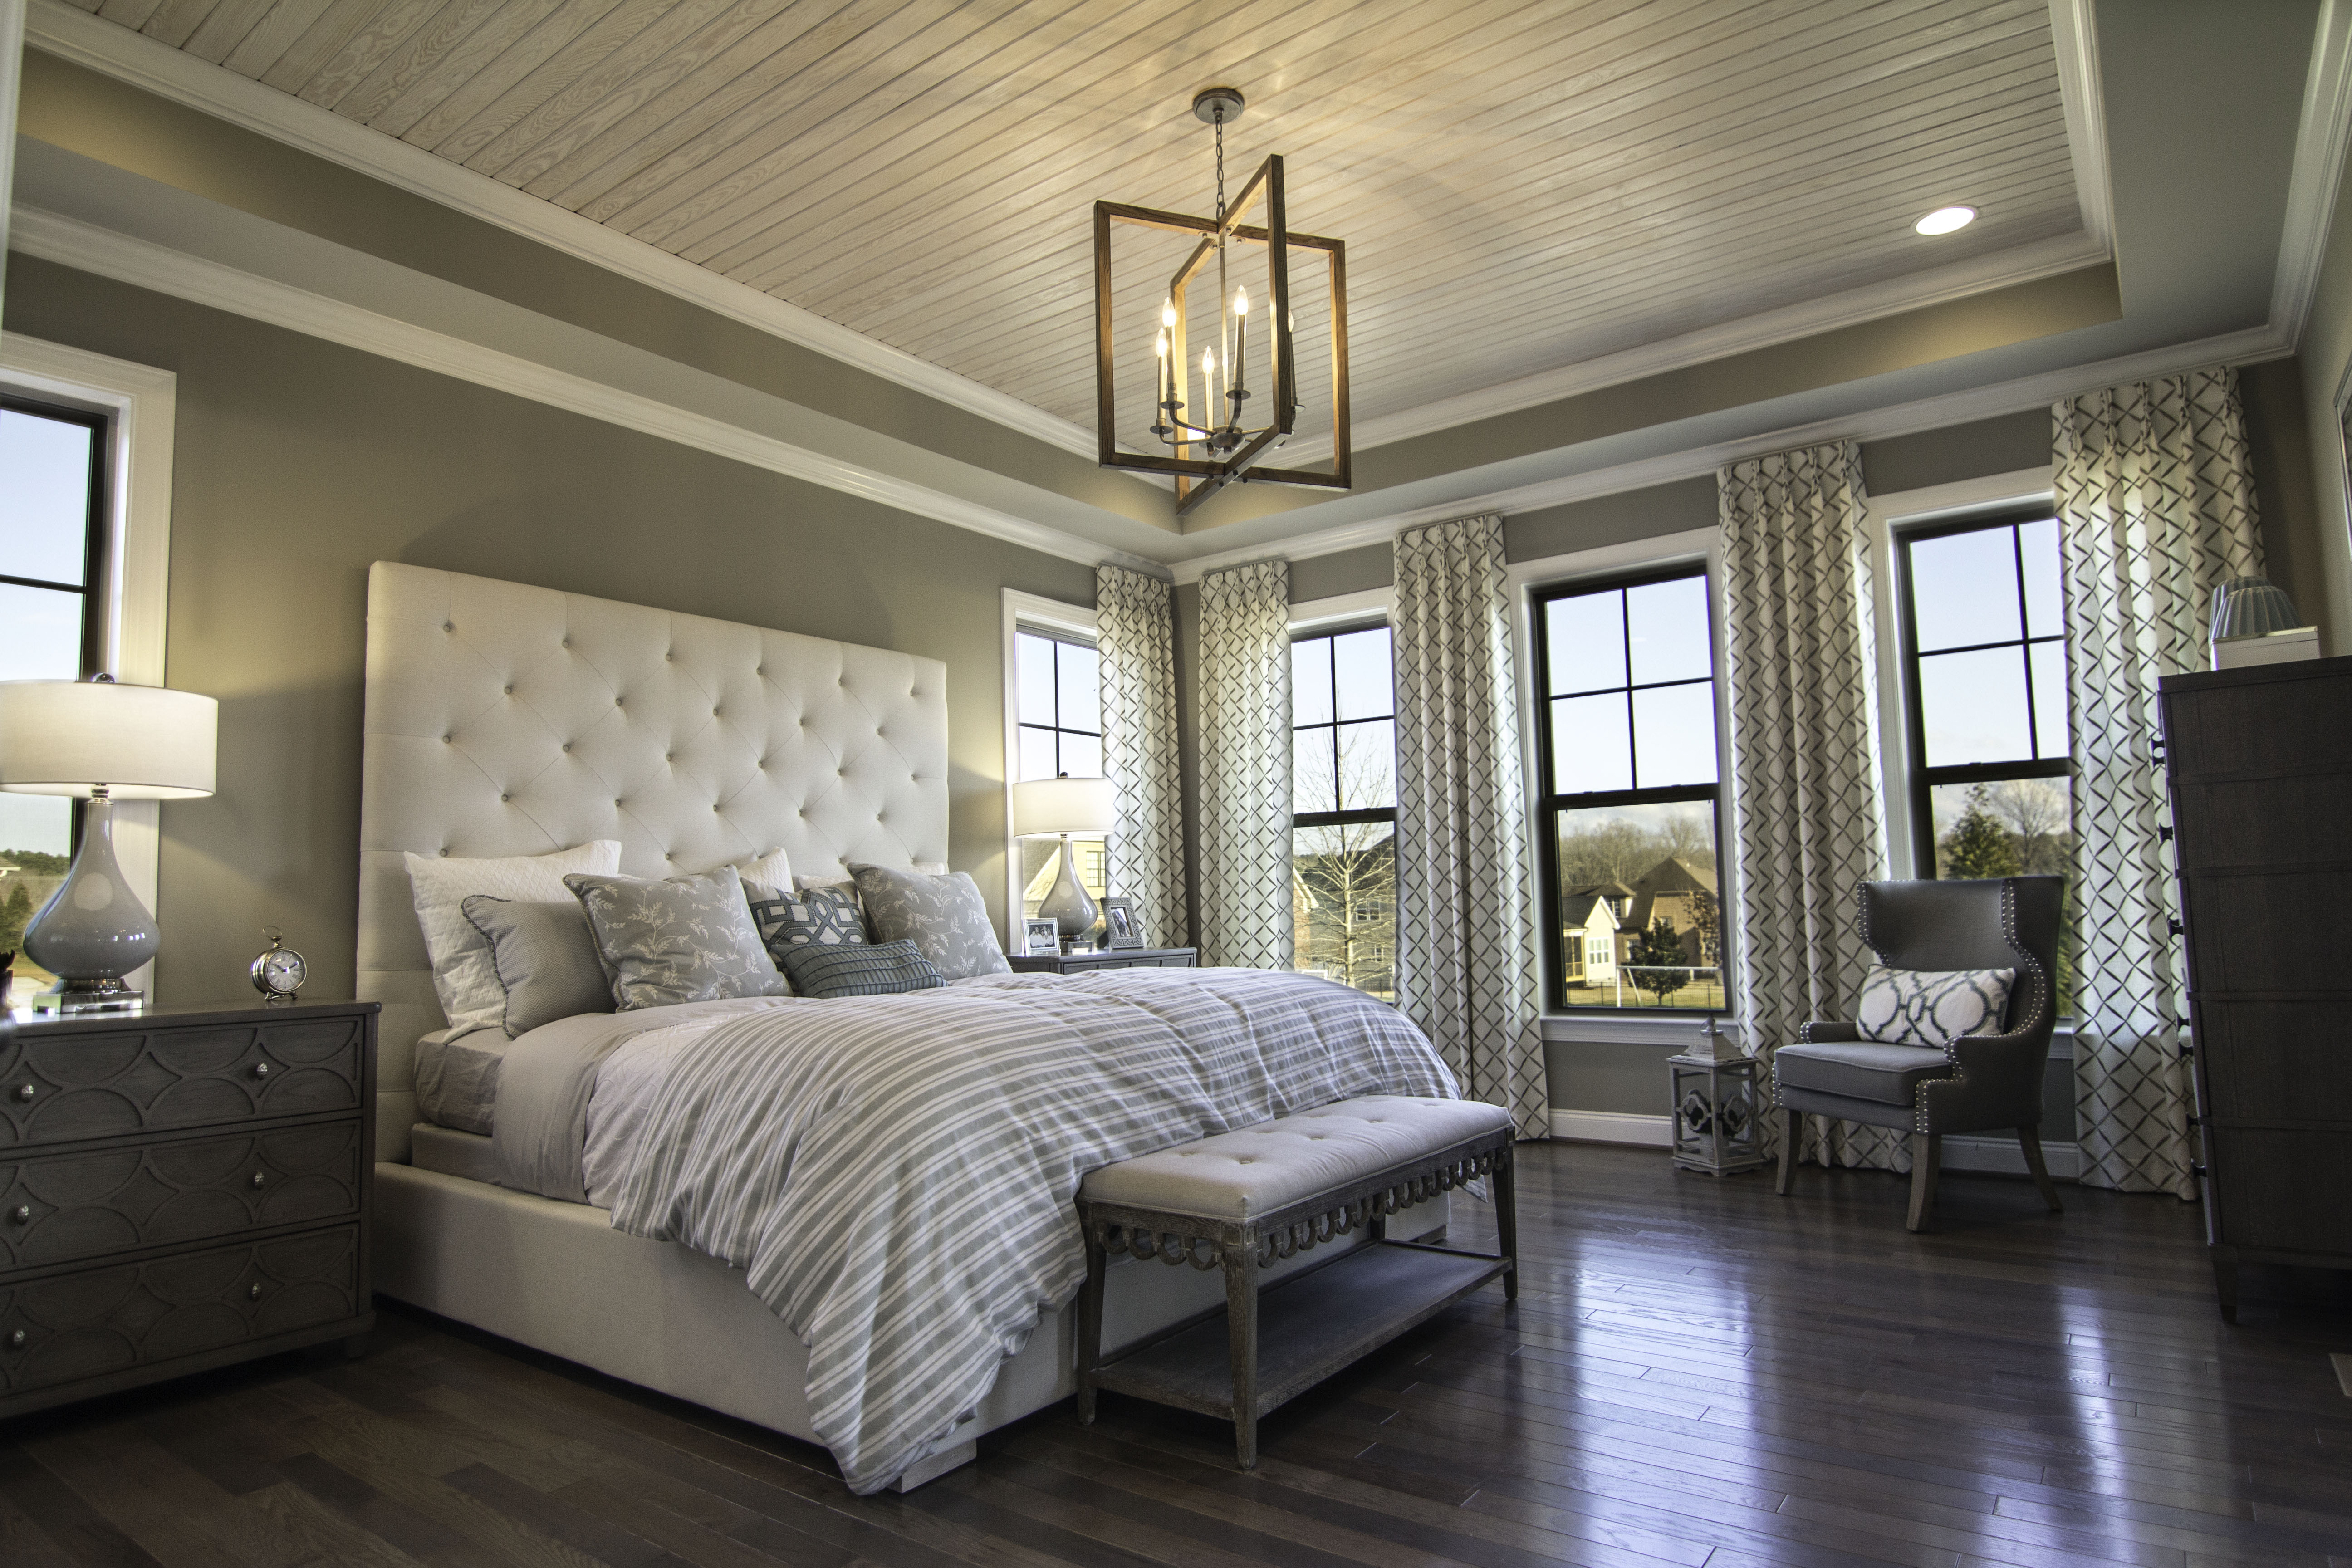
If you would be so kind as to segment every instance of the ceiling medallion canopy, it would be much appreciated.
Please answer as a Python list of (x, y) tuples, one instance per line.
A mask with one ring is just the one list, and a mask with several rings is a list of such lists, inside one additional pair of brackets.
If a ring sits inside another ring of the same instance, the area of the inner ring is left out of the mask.
[[(1108, 202), (1095, 204), (1095, 275), (1099, 465), (1174, 476), (1181, 517), (1229, 483), (1245, 480), (1348, 489), (1351, 482), (1343, 242), (1287, 230), (1282, 158), (1269, 155), (1229, 206), (1225, 198), (1223, 131), (1245, 107), (1239, 90), (1214, 86), (1195, 96), (1192, 112), (1215, 129), (1216, 207), (1208, 218)], [(1132, 364), (1122, 393), (1115, 349), (1114, 225), (1194, 237), (1194, 244), (1153, 300), (1156, 333), (1151, 359)], [(1303, 297), (1311, 296), (1309, 325), (1322, 328), (1331, 354), (1333, 459), (1329, 472), (1265, 467), (1262, 460), (1291, 437), (1299, 414), (1294, 341)], [(1125, 450), (1118, 438), (1122, 405), (1131, 416), (1148, 404), (1147, 431), (1160, 451)], [(1295, 291), (1290, 263), (1295, 251), (1324, 264)], [(1251, 282), (1262, 261), (1264, 311), (1254, 315)], [(1261, 224), (1244, 221), (1262, 205)]]

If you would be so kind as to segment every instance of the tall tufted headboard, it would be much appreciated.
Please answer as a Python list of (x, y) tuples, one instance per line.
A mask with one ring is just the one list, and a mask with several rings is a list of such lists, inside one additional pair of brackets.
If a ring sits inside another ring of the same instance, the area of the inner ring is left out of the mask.
[(902, 867), (947, 859), (949, 807), (946, 668), (937, 660), (484, 578), (379, 562), (370, 571), (356, 994), (384, 1003), (380, 1033), (378, 1157), (405, 1160), (416, 1107), (412, 1077), (415, 1041), (443, 1025), (402, 854), (493, 857), (544, 853), (598, 838), (619, 839), (624, 873), (648, 877), (696, 872), (782, 847), (799, 876), (835, 875), (847, 859)]

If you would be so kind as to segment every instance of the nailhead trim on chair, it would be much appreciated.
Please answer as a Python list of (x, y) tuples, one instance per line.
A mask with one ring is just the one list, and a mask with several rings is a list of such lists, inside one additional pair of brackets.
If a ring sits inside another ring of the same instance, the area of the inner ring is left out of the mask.
[[(2002, 925), (2005, 942), (2021, 957), (2038, 985), (2035, 1012), (2004, 1033), (2012, 1034), (2039, 1027), (2044, 1012), (2054, 1005), (2054, 988), (2035, 955), (2022, 946), (2017, 930), (2016, 879), (2002, 879)], [(1915, 1090), (1915, 1131), (1925, 1134), (1930, 1131), (1929, 1095), (1934, 1089), (1959, 1084), (1963, 1079), (1923, 1080)], [(1960, 1068), (1954, 1042), (1947, 1042), (1943, 1049), (1957, 1071)], [(1866, 910), (1867, 900), (1862, 900)]]

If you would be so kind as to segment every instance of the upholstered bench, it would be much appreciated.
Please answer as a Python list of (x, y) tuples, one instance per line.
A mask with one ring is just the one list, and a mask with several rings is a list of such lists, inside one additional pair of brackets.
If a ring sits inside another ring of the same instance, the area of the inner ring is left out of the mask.
[[(1097, 1390), (1108, 1389), (1234, 1421), (1241, 1468), (1255, 1465), (1257, 1420), (1324, 1378), (1499, 1277), (1508, 1299), (1517, 1297), (1511, 1121), (1504, 1109), (1475, 1101), (1381, 1096), (1346, 1100), (1100, 1168), (1085, 1177), (1077, 1195), (1088, 1268), (1080, 1304), (1078, 1397), (1081, 1422), (1092, 1423)], [(1223, 1271), (1227, 1300), (1222, 1330), (1213, 1311), (1103, 1363), (1101, 1340), (1107, 1269), (1114, 1253)], [(1480, 1175), (1489, 1178), (1499, 1233), (1498, 1256), (1385, 1238), (1390, 1215)], [(1361, 1229), (1370, 1242), (1260, 1289), (1260, 1269)]]

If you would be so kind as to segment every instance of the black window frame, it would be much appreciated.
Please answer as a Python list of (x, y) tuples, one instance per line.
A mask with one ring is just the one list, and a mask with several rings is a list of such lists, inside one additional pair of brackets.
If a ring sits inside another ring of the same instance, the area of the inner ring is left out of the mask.
[[(2055, 520), (2049, 507), (2020, 506), (1896, 529), (1892, 539), (1897, 589), (1898, 653), (1906, 731), (1906, 790), (1912, 829), (1914, 869), (1919, 879), (1938, 879), (1937, 840), (1932, 808), (1932, 791), (1938, 786), (2000, 783), (2033, 778), (2073, 778), (2070, 735), (2068, 757), (1928, 766), (1911, 547), (1920, 542)], [(2042, 636), (2030, 636), (2020, 537), (2011, 531), (2019, 600), (2020, 637), (1933, 650), (1931, 656), (1996, 648), (2055, 644), (2063, 651), (2063, 630)], [(2026, 699), (2029, 748), (2041, 750), (2029, 663)]]
[[(1061, 737), (1066, 734), (1093, 738), (1099, 749), (1104, 731), (1065, 725), (1061, 722), (1061, 692), (1059, 679), (1059, 647), (1066, 646), (1081, 647), (1098, 653), (1098, 643), (1076, 632), (1016, 620), (1013, 626), (1015, 669), (1013, 675), (1015, 753), (1014, 763), (1018, 772), (1019, 739), (1023, 731), (1042, 731), (1054, 734), (1055, 774), (1066, 773)], [(1054, 724), (1037, 725), (1024, 719), (1019, 710), (1020, 682), (1018, 669), (1019, 638), (1024, 636), (1034, 637), (1055, 646), (1053, 682)]]
[[(79, 678), (85, 679), (103, 669), (110, 606), (104, 593), (110, 532), (108, 476), (112, 420), (106, 415), (0, 391), (0, 409), (86, 427), (91, 435), (82, 584), (74, 584), (0, 572), (0, 584), (77, 595), (82, 599), (81, 635)], [(76, 830), (78, 842), (79, 808), (76, 806)]]
[[(1536, 588), (1530, 594), (1533, 701), (1537, 744), (1537, 809), (1547, 1011), (1558, 1014), (1616, 1016), (1633, 1009), (1568, 1002), (1559, 852), (1559, 816), (1563, 811), (1701, 801), (1712, 803), (1717, 909), (1717, 975), (1728, 980), (1730, 925), (1722, 910), (1724, 833), (1719, 649), (1709, 563), (1700, 560), (1566, 581)], [(1630, 693), (1702, 682), (1696, 679), (1634, 684), (1632, 679), (1630, 630), (1626, 630), (1626, 685), (1574, 692), (1551, 692), (1547, 605), (1559, 600), (1655, 584), (1696, 577), (1706, 585), (1711, 703), (1717, 754), (1717, 781), (1711, 784), (1562, 794), (1556, 789), (1552, 705), (1556, 698), (1619, 691), (1628, 692), (1629, 752), (1633, 739)], [(1666, 1005), (1640, 1012), (1706, 1016), (1725, 1009)]]
[[(1301, 724), (1297, 721), (1297, 693), (1293, 691), (1291, 730), (1295, 757), (1297, 733), (1303, 730), (1327, 729), (1331, 731), (1336, 780), (1338, 776), (1339, 736), (1340, 730), (1356, 725), (1395, 721), (1395, 697), (1391, 683), (1389, 712), (1362, 719), (1339, 721), (1337, 664), (1334, 658), (1331, 697), (1332, 721)], [(1393, 798), (1390, 806), (1310, 813), (1293, 812), (1292, 828), (1352, 825), (1397, 820)], [(1307, 643), (1376, 629), (1391, 630), (1391, 661), (1393, 658), (1392, 629), (1384, 615), (1358, 621), (1346, 622), (1294, 632), (1289, 640), (1292, 648)], [(1392, 795), (1394, 773), (1391, 763)]]

